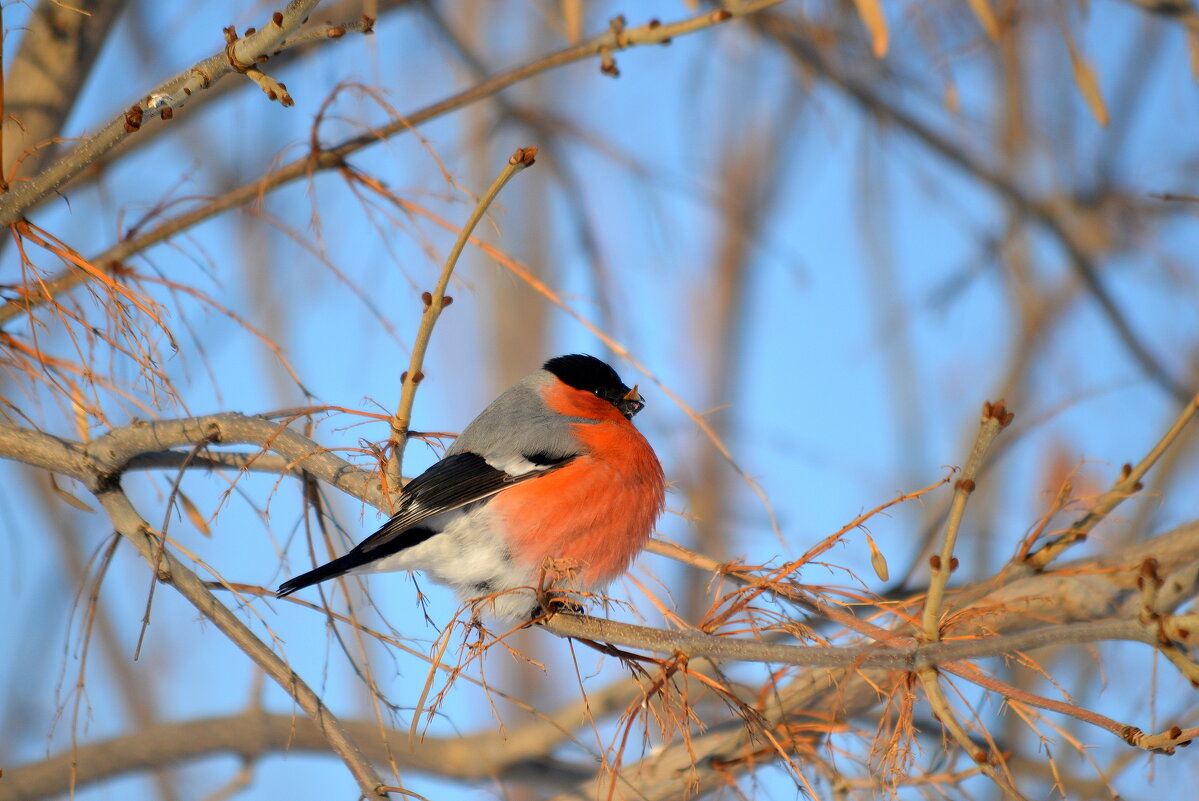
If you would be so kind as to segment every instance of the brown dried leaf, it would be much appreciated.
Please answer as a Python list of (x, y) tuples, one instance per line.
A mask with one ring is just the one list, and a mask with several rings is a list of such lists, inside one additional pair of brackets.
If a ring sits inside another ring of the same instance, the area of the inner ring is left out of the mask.
[(186, 516), (193, 525), (206, 537), (211, 537), (211, 531), (207, 521), (197, 508), (181, 490), (178, 494), (179, 501)]
[(86, 443), (90, 442), (90, 429), (86, 404), (81, 391), (76, 383), (68, 380), (71, 392), (71, 404), (78, 436), (81, 442)]
[(885, 557), (875, 543), (870, 535), (866, 534), (866, 540), (871, 552), (871, 562), (873, 570), (881, 581), (885, 582), (889, 580), (889, 568)]
[(954, 116), (960, 115), (960, 97), (956, 83), (951, 79), (946, 82), (943, 91), (943, 101), (947, 110)]
[(889, 33), (880, 0), (853, 0), (860, 16), (871, 37), (873, 54), (877, 58), (881, 58), (886, 54), (889, 44)]
[(993, 41), (998, 39), (999, 33), (999, 26), (996, 18), (987, 0), (966, 0), (974, 13), (987, 36)]
[(1094, 117), (1100, 125), (1106, 127), (1109, 122), (1109, 114), (1096, 76), (1092, 68), (1086, 60), (1078, 51), (1071, 40), (1067, 38), (1067, 43), (1075, 82), (1083, 98)]
[(52, 488), (59, 498), (69, 505), (81, 511), (94, 513), (95, 509), (77, 497), (63, 489), (58, 485), (53, 475), (50, 475), (50, 483)]

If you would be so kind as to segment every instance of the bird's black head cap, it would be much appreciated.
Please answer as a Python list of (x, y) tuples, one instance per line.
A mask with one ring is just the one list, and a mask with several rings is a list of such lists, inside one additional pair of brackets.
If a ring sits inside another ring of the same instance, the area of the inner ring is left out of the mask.
[(644, 406), (644, 402), (637, 393), (624, 384), (620, 377), (612, 367), (594, 356), (582, 354), (572, 354), (552, 358), (542, 367), (570, 387), (591, 393), (612, 403), (625, 417), (630, 419)]

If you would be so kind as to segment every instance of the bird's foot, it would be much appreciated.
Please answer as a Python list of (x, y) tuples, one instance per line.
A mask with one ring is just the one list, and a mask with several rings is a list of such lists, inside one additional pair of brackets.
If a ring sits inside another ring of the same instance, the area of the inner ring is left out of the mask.
[(543, 623), (559, 613), (564, 613), (580, 615), (584, 613), (585, 607), (580, 603), (565, 596), (549, 594), (544, 594), (539, 603), (534, 609), (531, 618), (533, 623)]

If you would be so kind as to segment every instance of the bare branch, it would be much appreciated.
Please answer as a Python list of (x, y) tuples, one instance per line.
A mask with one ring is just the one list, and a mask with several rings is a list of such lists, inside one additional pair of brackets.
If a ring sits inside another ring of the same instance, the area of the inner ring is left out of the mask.
[[(330, 753), (329, 742), (312, 719), (250, 711), (239, 715), (155, 724), (128, 735), (92, 743), (39, 762), (15, 767), (7, 766), (0, 787), (0, 801), (42, 797), (68, 792), (69, 767), (74, 766), (78, 788), (126, 774), (218, 754), (235, 754), (249, 762), (270, 754), (296, 752)], [(386, 730), (381, 738), (377, 721), (351, 720), (343, 722), (348, 734), (362, 744), (365, 756), (380, 765), (394, 759), (401, 768), (464, 780), (505, 779), (577, 781), (590, 773), (590, 765), (583, 768), (543, 759), (548, 745), (561, 741), (581, 720), (579, 704), (572, 704), (546, 721), (538, 721), (507, 732), (488, 730), (459, 737), (425, 737), (410, 745), (406, 731)], [(624, 693), (614, 694), (607, 705), (596, 693), (597, 712), (622, 707), (630, 693), (626, 686)]]
[[(851, 668), (899, 670), (911, 672), (960, 661), (992, 657), (1068, 644), (1084, 644), (1112, 640), (1139, 642), (1151, 645), (1157, 644), (1157, 631), (1134, 619), (1093, 621), (1042, 626), (1018, 633), (916, 644), (914, 638), (902, 635), (891, 637), (887, 646), (832, 647), (791, 645), (760, 640), (713, 635), (694, 630), (671, 631), (634, 625), (606, 619), (561, 612), (542, 625), (548, 632), (557, 636), (591, 640), (664, 654), (682, 653), (691, 658), (764, 663), (822, 668)], [(905, 648), (893, 647), (896, 640), (915, 643)], [(1126, 587), (1111, 587), (1112, 595)], [(1185, 626), (1190, 617), (1177, 623)]]
[(423, 363), (433, 329), (443, 309), (452, 302), (452, 297), (445, 295), (453, 271), (465, 246), (478, 223), (506, 183), (519, 172), (534, 163), (537, 152), (537, 147), (523, 147), (515, 151), (487, 191), (480, 199), (459, 234), (447, 257), (437, 284), (431, 293), (427, 292), (423, 295), (424, 308), (412, 349), (408, 370), (401, 377), (402, 390), (398, 408), (391, 421), (391, 439), (393, 451), (388, 467), (389, 485), (393, 488), (399, 487), (404, 450), (408, 439), (411, 416), (417, 386), (423, 377)]
[(925, 603), (922, 619), (925, 638), (934, 642), (940, 638), (941, 606), (946, 586), (957, 562), (953, 552), (967, 501), (974, 490), (984, 456), (1001, 429), (1009, 425), (1014, 415), (1005, 408), (1005, 403), (1001, 400), (995, 403), (988, 402), (984, 404), (978, 433), (960, 478), (954, 484), (954, 498), (948, 516), (944, 541), (941, 552), (930, 560), (932, 576)]
[(123, 492), (113, 487), (101, 491), (97, 497), (118, 532), (133, 544), (152, 568), (158, 571), (159, 579), (172, 585), (203, 615), (212, 621), (231, 642), (243, 651), (295, 700), (319, 729), (331, 747), (345, 763), (367, 798), (387, 796), (378, 789), (384, 784), (357, 744), (316, 693), (236, 616), (209, 591), (198, 577), (161, 545), (158, 537), (140, 516)]
[(58, 136), (93, 63), (114, 23), (127, 4), (127, 0), (79, 0), (70, 4), (48, 0), (40, 0), (26, 28), (11, 66), (4, 74), (3, 151), (0, 157), (0, 178), (6, 188), (11, 181), (14, 162), (20, 157), (22, 173), (34, 175), (52, 151), (42, 145)]
[[(483, 82), (470, 89), (343, 142), (288, 162), (268, 175), (253, 180), (190, 211), (171, 218), (141, 236), (119, 243), (90, 260), (100, 270), (109, 271), (139, 252), (220, 213), (251, 202), (270, 191), (323, 170), (340, 168), (350, 155), (386, 139), (407, 132), (424, 123), (482, 100), (508, 87), (546, 71), (592, 57), (604, 51), (622, 50), (632, 47), (659, 44), (677, 36), (694, 33), (737, 17), (754, 14), (784, 0), (755, 0), (724, 13), (708, 12), (679, 22), (611, 30)], [(43, 179), (43, 183), (52, 184), (32, 200), (24, 199), (35, 191), (23, 186), (21, 196), (14, 191), (0, 205), (0, 223), (16, 221), (25, 211), (111, 147), (122, 135), (113, 125), (123, 131), (123, 117), (87, 143), (88, 152), (68, 154), (73, 163), (63, 166), (60, 177)], [(0, 326), (47, 300), (87, 279), (77, 271), (64, 272), (45, 282), (44, 297), (10, 300), (0, 308)], [(215, 68), (220, 68), (222, 56), (215, 56)], [(174, 84), (166, 84), (159, 89), (169, 90)], [(249, 57), (248, 53), (239, 53), (239, 58)]]
[(137, 132), (147, 119), (155, 117), (169, 118), (175, 110), (183, 107), (193, 96), (227, 75), (246, 71), (260, 59), (269, 56), (304, 20), (320, 0), (291, 0), (283, 12), (276, 12), (272, 20), (250, 35), (235, 39), (219, 52), (151, 90), (131, 106), (28, 181), (12, 187), (10, 192), (0, 197), (0, 225), (7, 226), (17, 222), (34, 206), (56, 191), (130, 135)]

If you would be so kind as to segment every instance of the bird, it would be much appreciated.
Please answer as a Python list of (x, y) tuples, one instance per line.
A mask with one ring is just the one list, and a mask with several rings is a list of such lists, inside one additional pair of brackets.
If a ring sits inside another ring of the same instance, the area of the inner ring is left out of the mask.
[(636, 386), (629, 388), (609, 364), (589, 354), (555, 356), (502, 393), (462, 431), (440, 460), (403, 486), (394, 515), (379, 529), (342, 556), (279, 585), (277, 598), (343, 574), (418, 570), (437, 583), (453, 588), (461, 600), (476, 602), (475, 610), (501, 621), (532, 620), (545, 613), (540, 600), (551, 587), (563, 607), (582, 608), (573, 598), (600, 591), (624, 572), (645, 545), (665, 505), (665, 473), (651, 445), (631, 420), (646, 405)]

